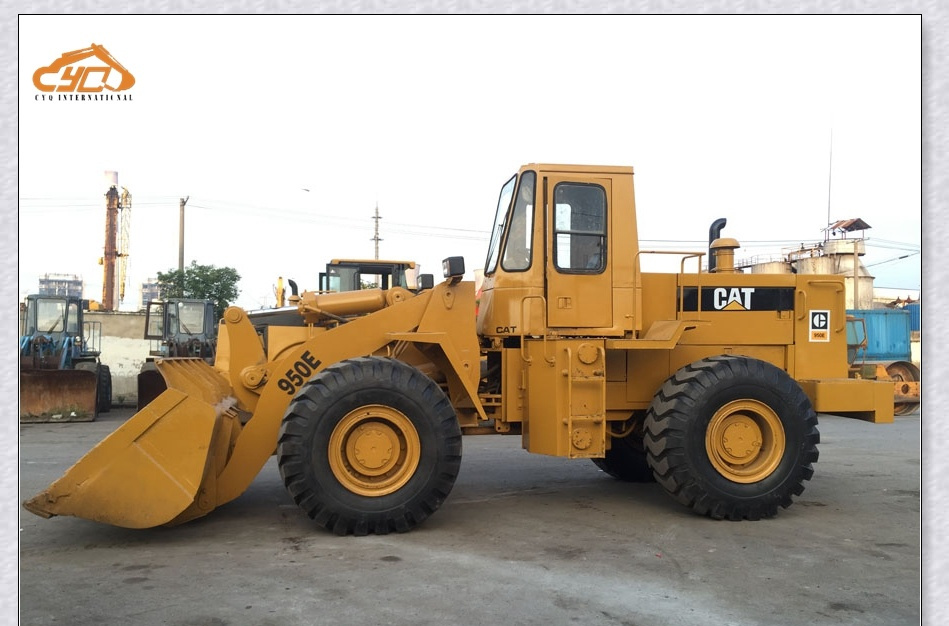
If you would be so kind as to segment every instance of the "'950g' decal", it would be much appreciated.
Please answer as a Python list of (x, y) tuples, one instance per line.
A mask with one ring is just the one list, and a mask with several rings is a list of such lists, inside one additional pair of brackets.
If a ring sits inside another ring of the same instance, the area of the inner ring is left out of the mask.
[(278, 388), (284, 391), (289, 395), (293, 395), (298, 388), (315, 372), (321, 363), (321, 361), (312, 356), (308, 350), (302, 354), (300, 358), (292, 364), (291, 368), (287, 370), (284, 376), (277, 381)]

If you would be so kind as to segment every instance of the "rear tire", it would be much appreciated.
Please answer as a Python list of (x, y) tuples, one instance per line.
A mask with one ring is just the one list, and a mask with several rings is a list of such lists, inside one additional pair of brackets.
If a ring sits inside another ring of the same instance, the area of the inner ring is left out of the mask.
[(648, 465), (646, 452), (641, 438), (637, 438), (633, 435), (621, 438), (613, 438), (610, 449), (606, 451), (605, 457), (592, 459), (597, 467), (614, 478), (627, 482), (655, 482), (655, 477), (652, 470)]
[(666, 381), (657, 393), (647, 414), (645, 442), (648, 462), (660, 483), (673, 497), (696, 512), (718, 519), (758, 519), (776, 516), (779, 507), (787, 508), (792, 502), (792, 495), (800, 495), (804, 489), (803, 482), (813, 475), (812, 463), (817, 461), (819, 437), (816, 414), (806, 394), (786, 372), (766, 362), (746, 357), (721, 356), (701, 360), (682, 368)]
[(460, 467), (462, 446), (460, 426), (448, 399), (437, 384), (417, 370), (397, 360), (372, 357), (343, 361), (320, 372), (300, 389), (283, 418), (277, 449), (279, 471), (292, 498), (317, 524), (340, 535), (410, 531), (438, 509), (450, 493)]

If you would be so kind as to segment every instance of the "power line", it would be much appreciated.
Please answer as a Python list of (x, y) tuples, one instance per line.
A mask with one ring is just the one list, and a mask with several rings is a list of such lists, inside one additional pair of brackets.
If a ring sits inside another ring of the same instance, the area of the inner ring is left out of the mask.
[(920, 254), (919, 252), (914, 252), (909, 254), (904, 255), (866, 265), (865, 267), (873, 267), (897, 261), (906, 259)]
[[(229, 208), (192, 200), (188, 206), (209, 211), (227, 211), (259, 218), (260, 212), (266, 212), (268, 216), (274, 216), (294, 220), (301, 223), (311, 223), (351, 229), (362, 229), (367, 227), (365, 219), (299, 211), (292, 209), (280, 208), (250, 207), (246, 205), (237, 205), (241, 208)], [(467, 240), (488, 240), (488, 231), (450, 227), (435, 226), (427, 224), (415, 224), (396, 222), (389, 222), (394, 228), (387, 228), (387, 232), (399, 234), (426, 236), (438, 236), (447, 238)]]
[[(189, 202), (189, 208), (215, 212), (221, 211), (259, 217), (261, 213), (305, 223), (327, 224), (343, 228), (358, 229), (367, 227), (363, 219), (293, 208), (268, 206), (210, 199), (196, 199)], [(390, 233), (423, 236), (438, 236), (461, 240), (489, 241), (489, 230), (399, 222), (388, 222), (391, 228), (387, 229)], [(101, 210), (101, 203), (90, 203), (87, 197), (72, 202), (71, 198), (35, 197), (19, 198), (22, 207), (33, 211), (50, 212), (60, 210), (91, 212)], [(785, 248), (820, 244), (822, 239), (751, 239), (741, 240), (742, 248), (781, 247)], [(872, 238), (863, 239), (868, 247), (919, 252), (919, 244)], [(653, 246), (707, 246), (706, 240), (642, 239), (639, 244)], [(173, 196), (153, 196), (141, 201), (136, 200), (136, 207), (153, 206), (176, 207), (180, 198)]]
[(876, 248), (894, 250), (903, 250), (915, 252), (920, 252), (920, 247), (918, 244), (914, 244), (895, 242), (889, 242), (882, 244), (877, 241), (867, 240), (866, 246)]
[[(89, 212), (101, 210), (102, 203), (73, 203), (41, 205), (25, 204), (21, 200), (20, 209), (29, 209), (32, 211), (45, 212), (60, 212), (67, 211), (72, 212), (78, 209), (84, 212)], [(136, 202), (136, 206), (171, 206), (171, 203), (157, 202)]]

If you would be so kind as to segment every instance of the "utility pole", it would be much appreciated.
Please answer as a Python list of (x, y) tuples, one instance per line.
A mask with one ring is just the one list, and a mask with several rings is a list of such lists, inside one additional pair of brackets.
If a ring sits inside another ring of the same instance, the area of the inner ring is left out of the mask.
[(185, 222), (185, 206), (191, 196), (188, 196), (184, 198), (180, 198), (180, 209), (179, 232), (179, 254), (178, 267), (181, 277), (182, 282), (180, 286), (183, 296), (184, 282), (184, 244)]
[(375, 243), (375, 259), (378, 260), (379, 258), (379, 242), (382, 240), (379, 236), (379, 220), (381, 219), (378, 208), (378, 202), (375, 208), (375, 214), (373, 218), (375, 221), (374, 236), (372, 239)]

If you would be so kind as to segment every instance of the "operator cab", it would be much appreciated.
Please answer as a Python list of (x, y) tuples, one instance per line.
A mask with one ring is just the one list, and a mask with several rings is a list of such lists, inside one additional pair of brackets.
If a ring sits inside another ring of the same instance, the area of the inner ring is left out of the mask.
[(50, 334), (61, 334), (65, 331), (68, 335), (75, 335), (79, 330), (81, 321), (79, 301), (71, 298), (35, 295), (27, 297), (26, 310), (23, 322), (24, 324), (21, 335)]
[[(620, 336), (631, 327), (631, 301), (632, 271), (637, 250), (634, 210), (625, 210), (626, 201), (632, 206), (632, 168), (549, 165), (526, 165), (502, 186), (484, 268), (484, 281), (479, 304), (478, 331), (484, 335), (503, 338), (515, 336), (537, 336), (552, 332), (560, 334)], [(622, 232), (622, 258), (616, 257), (610, 240), (618, 241), (615, 231)], [(618, 286), (630, 292), (629, 302), (615, 302)], [(613, 209), (620, 199), (625, 208), (622, 212)], [(622, 309), (629, 306), (629, 318)]]
[(319, 274), (319, 288), (321, 292), (341, 292), (356, 291), (367, 288), (376, 287), (386, 290), (395, 287), (415, 289), (416, 263), (409, 261), (335, 259), (326, 265), (326, 271)]
[(145, 338), (151, 342), (150, 355), (160, 357), (200, 356), (205, 357), (213, 356), (217, 326), (212, 303), (206, 300), (194, 299), (173, 299), (159, 301), (148, 301), (146, 309)]

